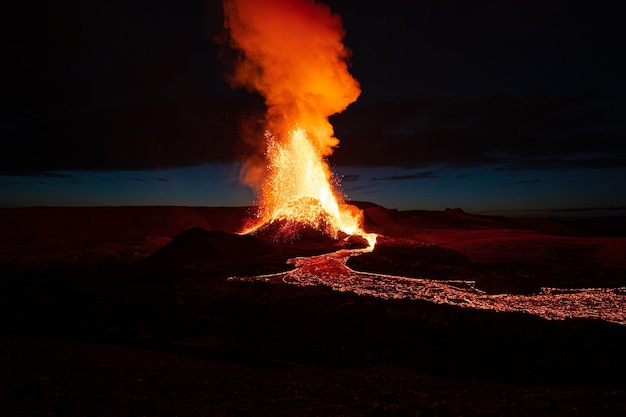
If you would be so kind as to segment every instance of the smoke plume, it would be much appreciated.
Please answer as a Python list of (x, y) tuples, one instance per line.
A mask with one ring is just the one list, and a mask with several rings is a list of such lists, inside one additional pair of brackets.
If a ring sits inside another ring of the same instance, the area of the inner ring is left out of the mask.
[[(223, 0), (226, 30), (228, 35), (228, 45), (238, 52), (237, 61), (228, 82), (234, 87), (244, 87), (263, 96), (267, 107), (265, 126), (280, 143), (296, 125), (306, 132), (308, 138), (321, 157), (329, 156), (338, 143), (327, 117), (343, 110), (360, 95), (359, 83), (348, 73), (349, 50), (341, 43), (345, 34), (340, 17), (332, 12), (329, 7), (311, 0)], [(262, 179), (252, 173), (263, 173), (264, 167), (257, 166), (262, 158), (250, 159), (244, 181), (256, 187)], [(258, 132), (258, 140), (263, 141), (263, 134)]]

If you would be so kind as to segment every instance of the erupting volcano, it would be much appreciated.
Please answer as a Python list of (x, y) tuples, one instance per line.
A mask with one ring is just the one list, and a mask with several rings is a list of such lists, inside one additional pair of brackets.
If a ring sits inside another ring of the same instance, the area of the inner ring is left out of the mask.
[(278, 237), (283, 240), (295, 237), (299, 228), (314, 229), (335, 240), (354, 235), (364, 237), (373, 247), (376, 236), (362, 231), (362, 212), (357, 208), (345, 203), (325, 158), (331, 154), (339, 142), (328, 119), (330, 115), (341, 112), (360, 95), (359, 83), (348, 72), (349, 51), (342, 43), (344, 32), (340, 18), (326, 6), (310, 0), (274, 0), (261, 2), (252, 0), (224, 0), (224, 14), (229, 46), (238, 52), (238, 58), (228, 82), (234, 87), (244, 87), (263, 96), (267, 107), (264, 123), (266, 128), (262, 147), (263, 157), (254, 156), (245, 160), (241, 178), (256, 191), (258, 198), (258, 210), (254, 219), (244, 232), (252, 233), (272, 225), (279, 230)]

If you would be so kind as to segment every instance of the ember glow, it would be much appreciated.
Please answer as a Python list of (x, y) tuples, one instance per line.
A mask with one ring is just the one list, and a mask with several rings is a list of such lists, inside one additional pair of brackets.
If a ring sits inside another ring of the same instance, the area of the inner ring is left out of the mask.
[(244, 232), (251, 232), (264, 225), (278, 220), (296, 222), (319, 230), (334, 238), (340, 238), (341, 234), (364, 236), (373, 247), (375, 235), (366, 234), (361, 228), (362, 214), (358, 209), (345, 203), (325, 158), (331, 154), (339, 142), (328, 119), (330, 115), (341, 112), (360, 95), (359, 83), (348, 72), (349, 51), (342, 43), (344, 32), (340, 18), (326, 6), (310, 0), (224, 0), (225, 27), (229, 36), (229, 46), (240, 53), (229, 83), (235, 87), (243, 87), (263, 95), (267, 108), (265, 117), (264, 158), (253, 157), (247, 160), (242, 171), (242, 180), (256, 191), (259, 199), (259, 210), (254, 223)]

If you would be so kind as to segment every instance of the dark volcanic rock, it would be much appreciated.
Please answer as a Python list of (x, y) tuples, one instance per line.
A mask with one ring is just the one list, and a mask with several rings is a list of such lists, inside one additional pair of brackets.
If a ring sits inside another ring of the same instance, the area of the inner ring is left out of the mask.
[(0, 244), (15, 244), (22, 245), (35, 243), (37, 240), (36, 234), (28, 228), (17, 223), (9, 219), (0, 218)]
[(465, 274), (469, 267), (470, 263), (466, 256), (461, 253), (435, 245), (406, 240), (388, 238), (380, 235), (373, 252), (350, 258), (347, 264), (353, 269), (371, 272), (432, 279), (467, 279)]
[(317, 251), (329, 252), (341, 249), (350, 249), (365, 248), (369, 246), (368, 242), (364, 238), (357, 236), (351, 236), (339, 231), (336, 237), (332, 237), (328, 226), (322, 221), (319, 229), (303, 223), (289, 220), (275, 220), (275, 221), (265, 224), (251, 234), (254, 236), (266, 240), (280, 244), (287, 245), (295, 249)]
[(372, 232), (399, 239), (415, 239), (421, 232), (445, 229), (472, 230), (491, 228), (518, 229), (523, 227), (513, 222), (509, 222), (506, 218), (499, 216), (486, 216), (467, 213), (459, 208), (452, 209), (448, 208), (443, 211), (413, 210), (401, 211), (374, 205), (368, 206), (363, 210), (364, 216), (364, 225), (366, 230)]
[(423, 243), (407, 240), (396, 239), (380, 236), (373, 252), (350, 258), (347, 263), (353, 269), (362, 271), (411, 277), (439, 280), (472, 280), (476, 281), (476, 287), (490, 294), (532, 294), (540, 292), (541, 286), (535, 269), (527, 265), (516, 263), (473, 263), (462, 253), (433, 244)]
[(310, 242), (312, 244), (332, 244), (337, 240), (347, 236), (340, 232), (336, 239), (332, 238), (329, 231), (323, 230), (330, 228), (323, 223), (319, 229), (306, 224), (294, 221), (281, 219), (270, 222), (263, 225), (253, 232), (252, 235), (267, 240), (284, 243), (296, 243), (300, 241)]
[[(279, 244), (284, 244), (299, 250), (328, 252), (343, 249), (367, 248), (370, 244), (364, 239), (357, 236), (351, 236), (337, 229), (335, 219), (323, 206), (319, 200), (305, 197), (291, 202), (284, 208), (284, 212), (276, 218), (263, 224), (251, 233), (255, 236)], [(293, 213), (299, 213), (297, 217), (308, 220), (300, 221), (294, 219)]]
[(501, 293), (527, 295), (536, 294), (541, 291), (541, 287), (535, 271), (529, 266), (521, 264), (507, 263), (499, 264), (474, 264), (474, 272), (472, 278), (476, 283), (476, 287), (484, 291), (489, 294), (503, 294)]
[(246, 260), (279, 254), (285, 251), (279, 246), (253, 236), (233, 234), (220, 231), (209, 231), (199, 228), (192, 228), (180, 233), (168, 244), (157, 251), (146, 260), (148, 264), (157, 265), (178, 266), (203, 264), (228, 261)]
[(368, 243), (365, 239), (357, 236), (346, 236), (339, 240), (333, 239), (311, 228), (302, 231), (298, 239), (288, 242), (273, 239), (268, 229), (263, 229), (262, 233), (242, 235), (213, 230), (209, 231), (199, 228), (194, 228), (183, 231), (179, 234), (169, 243), (151, 255), (143, 261), (143, 266), (172, 267), (226, 266), (231, 265), (232, 273), (247, 274), (254, 274), (274, 272), (291, 269), (291, 267), (285, 267), (286, 260), (293, 257), (314, 255), (346, 248), (358, 248), (367, 247)]

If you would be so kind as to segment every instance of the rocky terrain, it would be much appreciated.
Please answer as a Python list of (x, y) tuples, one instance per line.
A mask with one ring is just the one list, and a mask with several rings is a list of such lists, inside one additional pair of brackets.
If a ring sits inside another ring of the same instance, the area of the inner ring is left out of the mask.
[[(386, 299), (335, 291), (325, 286), (302, 286), (228, 281), (229, 277), (290, 270), (286, 259), (337, 250), (337, 243), (306, 234), (296, 242), (273, 241), (269, 235), (236, 235), (249, 213), (249, 208), (103, 207), (0, 209), (0, 414), (8, 416), (40, 415), (285, 416), (538, 416), (620, 416), (626, 414), (626, 327), (596, 319), (547, 320), (529, 314), (472, 309), (420, 300)], [(440, 212), (391, 210), (369, 203), (357, 203), (364, 211), (367, 230), (382, 234), (373, 252), (349, 259), (348, 265), (355, 270), (442, 280), (471, 279), (486, 293), (534, 294), (543, 286), (566, 288), (597, 287), (618, 288), (626, 286), (626, 230), (623, 222), (562, 222), (540, 219), (515, 219), (472, 215), (457, 209)]]

